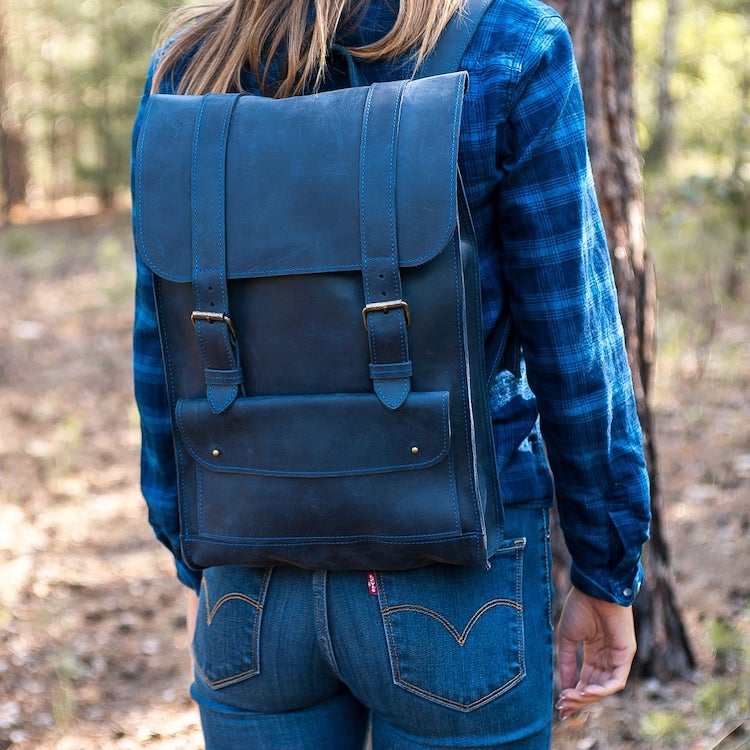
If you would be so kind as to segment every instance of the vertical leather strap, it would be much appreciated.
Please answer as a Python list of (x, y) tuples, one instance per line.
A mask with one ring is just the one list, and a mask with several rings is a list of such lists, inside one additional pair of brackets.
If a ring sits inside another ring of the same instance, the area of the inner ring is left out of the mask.
[(195, 301), (195, 310), (192, 317), (204, 362), (208, 403), (216, 414), (228, 408), (238, 395), (243, 381), (228, 304), (225, 228), (225, 201), (227, 144), (231, 115), (239, 95), (205, 95), (202, 100), (196, 122), (193, 149), (192, 178), (192, 241), (193, 263), (192, 278)]
[[(462, 59), (480, 22), (490, 5), (501, 0), (466, 0), (463, 9), (454, 15), (443, 31), (436, 45), (416, 74), (420, 78), (458, 70)], [(496, 373), (502, 367), (511, 371), (517, 376), (520, 374), (520, 343), (514, 329), (507, 299), (495, 324), (486, 337), (485, 349), (486, 374), (488, 382), (492, 382)], [(459, 184), (459, 194), (463, 192)]]
[(396, 409), (404, 402), (410, 390), (411, 366), (407, 336), (408, 308), (402, 298), (397, 242), (395, 200), (395, 161), (402, 94), (406, 83), (402, 82), (374, 84), (369, 89), (362, 126), (360, 161), (360, 227), (365, 305), (363, 319), (367, 331), (370, 350), (370, 373), (376, 395), (389, 409)]
[(416, 74), (420, 78), (457, 71), (463, 56), (485, 12), (492, 3), (501, 0), (465, 0), (464, 7), (452, 17), (444, 29), (437, 43)]

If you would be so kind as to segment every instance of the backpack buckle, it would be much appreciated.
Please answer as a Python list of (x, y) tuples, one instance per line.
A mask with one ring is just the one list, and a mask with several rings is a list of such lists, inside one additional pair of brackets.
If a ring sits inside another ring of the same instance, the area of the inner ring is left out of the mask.
[(402, 299), (386, 301), (367, 304), (362, 310), (362, 319), (365, 330), (368, 331), (367, 314), (373, 312), (387, 312), (393, 309), (403, 309), (404, 311), (406, 325), (409, 326), (411, 322), (411, 318), (408, 304)]
[(212, 324), (216, 322), (222, 322), (227, 325), (233, 339), (236, 340), (237, 336), (231, 320), (226, 313), (197, 311), (193, 311), (191, 314), (191, 321), (195, 327), (196, 321), (204, 321)]

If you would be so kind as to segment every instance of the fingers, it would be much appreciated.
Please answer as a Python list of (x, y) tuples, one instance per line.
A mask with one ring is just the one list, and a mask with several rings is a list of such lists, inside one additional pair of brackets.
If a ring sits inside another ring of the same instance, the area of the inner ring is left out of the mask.
[(564, 638), (559, 638), (557, 646), (557, 667), (560, 686), (562, 691), (574, 688), (578, 680), (577, 644), (574, 642)]
[[(573, 589), (566, 600), (557, 630), (558, 673), (561, 690), (556, 706), (562, 719), (595, 702), (616, 693), (625, 687), (636, 647), (631, 609), (594, 599)], [(583, 662), (578, 673), (577, 649), (580, 644), (583, 648)]]
[(625, 681), (620, 678), (613, 678), (602, 684), (585, 684), (580, 683), (574, 688), (565, 689), (561, 693), (555, 706), (559, 713), (560, 719), (564, 720), (578, 711), (598, 701), (615, 694), (625, 688)]
[[(559, 665), (559, 670), (561, 682), (561, 692), (555, 707), (560, 713), (560, 718), (564, 719), (583, 708), (612, 695), (625, 688), (630, 666), (630, 659), (626, 663), (618, 663), (607, 668), (601, 668), (585, 662), (581, 671), (581, 676), (577, 683), (572, 686), (569, 675), (570, 666)], [(574, 681), (576, 678), (574, 661), (573, 665)], [(566, 676), (567, 682), (562, 682), (564, 673)]]

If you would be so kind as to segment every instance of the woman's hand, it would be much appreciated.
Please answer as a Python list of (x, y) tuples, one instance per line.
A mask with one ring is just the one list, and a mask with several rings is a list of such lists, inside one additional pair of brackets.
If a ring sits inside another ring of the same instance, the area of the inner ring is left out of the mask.
[[(617, 692), (625, 687), (636, 649), (632, 609), (593, 598), (573, 588), (566, 599), (556, 633), (557, 659), (561, 692), (555, 708), (559, 710), (561, 719), (565, 719), (582, 708)], [(579, 675), (577, 661), (577, 648), (579, 643), (583, 645), (583, 661)]]

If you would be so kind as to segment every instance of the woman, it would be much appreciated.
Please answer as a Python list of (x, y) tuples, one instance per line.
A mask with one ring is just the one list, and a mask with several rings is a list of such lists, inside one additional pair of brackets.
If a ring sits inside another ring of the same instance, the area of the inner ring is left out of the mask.
[[(437, 565), (395, 573), (307, 571), (281, 567), (265, 570), (229, 567), (193, 572), (181, 560), (174, 453), (150, 272), (139, 260), (134, 335), (135, 388), (142, 421), (142, 487), (157, 537), (174, 553), (179, 579), (190, 588), (189, 623), (195, 622), (193, 694), (199, 704), (207, 748), (361, 748), (370, 729), (374, 748), (549, 748), (553, 698), (548, 512), (554, 493), (571, 558), (571, 588), (556, 633), (560, 693), (555, 704), (562, 718), (624, 687), (635, 649), (631, 605), (641, 583), (640, 552), (649, 524), (647, 477), (609, 259), (595, 198), (586, 149), (581, 95), (569, 37), (558, 14), (537, 0), (493, 0), (461, 61), (471, 80), (463, 111), (459, 162), (481, 249), (484, 331), (490, 332), (507, 303), (523, 353), (518, 375), (504, 369), (493, 382), (491, 400), (507, 539), (526, 540), (512, 561), (496, 561), (491, 570)], [(226, 0), (176, 16), (167, 44), (153, 61), (143, 103), (151, 92), (186, 94), (231, 91), (282, 97), (349, 85), (341, 65), (328, 64), (333, 43), (349, 51), (367, 81), (405, 78), (426, 57), (462, 0), (402, 0), (397, 8), (383, 0)], [(575, 650), (583, 644), (583, 663), (579, 671)], [(143, 104), (133, 134), (138, 138)]]

